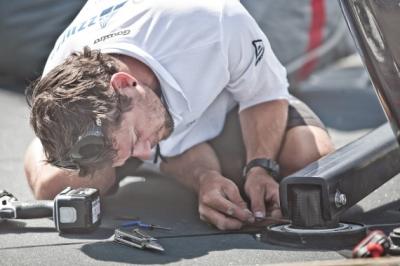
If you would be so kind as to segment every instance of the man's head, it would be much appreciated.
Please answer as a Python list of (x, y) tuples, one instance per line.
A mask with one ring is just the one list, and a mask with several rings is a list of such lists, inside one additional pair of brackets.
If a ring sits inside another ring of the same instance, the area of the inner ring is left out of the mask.
[[(34, 82), (27, 91), (27, 100), (31, 108), (31, 124), (37, 136), (41, 141), (48, 162), (54, 165), (69, 168), (68, 162), (70, 162), (80, 170), (80, 175), (85, 175), (105, 166), (115, 164), (115, 160), (121, 161), (120, 150), (124, 141), (122, 132), (129, 131), (131, 135), (135, 132), (135, 139), (140, 140), (137, 133), (142, 126), (136, 121), (133, 108), (138, 115), (148, 115), (146, 110), (142, 110), (138, 107), (151, 108), (149, 101), (156, 101), (157, 96), (148, 88), (139, 85), (138, 81), (128, 73), (121, 72), (119, 62), (115, 57), (85, 48), (82, 53), (75, 53), (70, 56), (60, 65), (56, 67), (43, 77)], [(91, 148), (76, 161), (73, 155), (83, 140), (95, 144), (87, 147)], [(157, 142), (169, 135), (170, 131), (165, 133), (159, 138), (153, 138), (152, 142)], [(152, 127), (153, 131), (146, 135), (155, 135), (157, 125)], [(157, 110), (156, 117), (164, 115), (161, 111)], [(165, 109), (160, 101), (157, 106), (161, 105), (161, 109)], [(166, 123), (162, 116), (162, 125)], [(103, 145), (97, 145), (101, 140)], [(140, 148), (141, 141), (137, 142)]]

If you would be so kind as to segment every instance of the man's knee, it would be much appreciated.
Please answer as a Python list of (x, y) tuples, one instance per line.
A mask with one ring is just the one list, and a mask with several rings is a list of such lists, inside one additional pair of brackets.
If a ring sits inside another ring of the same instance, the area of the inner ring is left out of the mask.
[(287, 133), (282, 147), (279, 159), (283, 175), (286, 176), (305, 167), (305, 166), (334, 151), (334, 146), (327, 132), (323, 128), (312, 126), (299, 126), (290, 129)]

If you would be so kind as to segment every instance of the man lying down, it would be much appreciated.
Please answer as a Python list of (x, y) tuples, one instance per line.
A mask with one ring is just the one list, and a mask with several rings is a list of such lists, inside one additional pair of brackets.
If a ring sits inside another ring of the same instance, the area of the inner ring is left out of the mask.
[[(306, 105), (289, 94), (285, 70), (275, 56), (266, 37), (253, 19), (238, 1), (230, 0), (181, 1), (175, 0), (143, 1), (89, 1), (58, 39), (49, 57), (41, 78), (32, 83), (26, 95), (31, 108), (31, 124), (37, 137), (28, 148), (25, 159), (26, 176), (36, 198), (45, 199), (52, 198), (66, 186), (99, 188), (102, 194), (107, 194), (117, 181), (116, 168), (123, 165), (130, 157), (139, 162), (156, 160), (161, 172), (175, 177), (198, 194), (200, 218), (222, 230), (236, 229), (270, 215), (280, 217), (278, 184), (281, 177), (292, 173), (333, 150), (333, 145), (321, 121)], [(242, 188), (250, 201), (245, 201), (239, 193)], [(238, 178), (244, 182), (232, 182)]]

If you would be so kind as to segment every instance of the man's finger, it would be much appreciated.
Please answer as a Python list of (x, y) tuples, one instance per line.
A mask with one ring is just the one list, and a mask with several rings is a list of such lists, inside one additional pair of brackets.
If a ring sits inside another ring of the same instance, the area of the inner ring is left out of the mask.
[(265, 195), (265, 202), (269, 202), (271, 203), (271, 207), (276, 208), (280, 208), (279, 187), (275, 190), (271, 189), (268, 190), (267, 188)]
[(271, 216), (275, 218), (282, 218), (282, 215), (279, 203), (274, 200), (267, 202), (266, 203), (266, 214), (267, 216)]
[(282, 216), (280, 205), (279, 193), (276, 191), (267, 190), (265, 194), (266, 211), (267, 212), (265, 213), (278, 218)]
[(200, 219), (201, 219), (214, 225), (219, 229), (222, 230), (235, 230), (240, 229), (243, 225), (243, 224), (240, 220), (233, 218), (227, 216), (207, 206), (202, 205), (199, 209), (200, 215)]
[(265, 203), (265, 188), (262, 186), (255, 186), (248, 189), (248, 195), (250, 199), (251, 203), (251, 208), (255, 217), (256, 220), (260, 220), (265, 218), (266, 214)]
[(243, 222), (250, 222), (250, 223), (254, 222), (254, 218), (251, 212), (251, 211), (246, 208), (243, 209), (242, 207), (235, 204), (227, 198), (225, 198), (229, 196), (228, 195), (224, 195), (221, 193), (219, 197), (213, 199), (215, 200), (209, 202), (205, 205), (225, 215), (230, 216), (239, 220)]
[(248, 209), (247, 203), (243, 200), (237, 187), (235, 186), (225, 186), (223, 189), (223, 191), (226, 196), (226, 198), (235, 204), (243, 209)]
[(283, 216), (280, 208), (276, 209), (276, 208), (272, 210), (271, 211), (271, 217), (278, 219), (282, 218)]

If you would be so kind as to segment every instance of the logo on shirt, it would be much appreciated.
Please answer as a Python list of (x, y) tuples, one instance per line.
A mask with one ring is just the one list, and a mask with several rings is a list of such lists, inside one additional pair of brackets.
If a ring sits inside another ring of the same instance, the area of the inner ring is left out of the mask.
[(259, 64), (257, 63), (262, 59), (265, 50), (264, 45), (262, 40), (259, 39), (257, 40), (252, 41), (252, 43), (255, 49), (255, 54), (256, 58), (255, 65)]
[(124, 6), (127, 1), (125, 1), (120, 3), (112, 5), (102, 10), (99, 14), (89, 18), (83, 21), (81, 21), (76, 24), (71, 24), (64, 32), (60, 37), (57, 43), (56, 51), (58, 50), (65, 41), (77, 33), (78, 33), (91, 27), (98, 24), (103, 28), (107, 25), (109, 21), (113, 14), (115, 14), (120, 8)]
[(126, 1), (114, 6), (110, 7), (102, 11), (99, 17), (99, 23), (101, 27), (101, 28), (105, 28), (107, 25), (112, 16), (116, 13), (116, 11), (126, 3)]
[(109, 34), (101, 36), (101, 37), (96, 39), (95, 41), (94, 39), (94, 44), (99, 43), (97, 42), (101, 42), (114, 37), (122, 35), (126, 35), (130, 33), (130, 32), (129, 28), (128, 30), (124, 30)]

